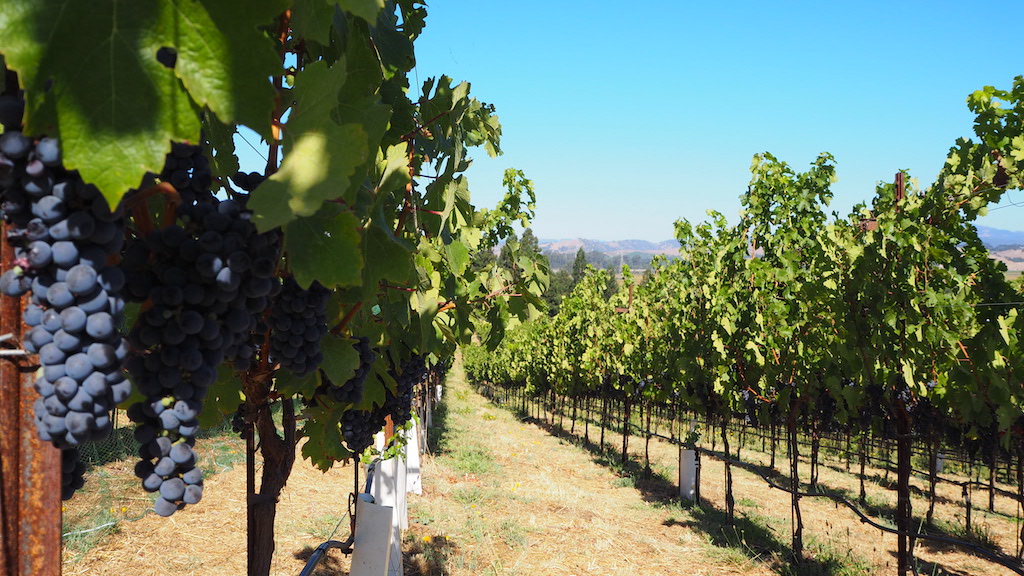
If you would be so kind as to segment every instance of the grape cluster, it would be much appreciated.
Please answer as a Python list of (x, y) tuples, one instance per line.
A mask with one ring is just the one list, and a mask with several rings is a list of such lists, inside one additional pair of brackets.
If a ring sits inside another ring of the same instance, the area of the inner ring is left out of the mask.
[(217, 369), (226, 359), (245, 371), (255, 353), (249, 336), (259, 323), (259, 318), (281, 285), (274, 276), (280, 254), (279, 235), (258, 233), (241, 201), (217, 199), (209, 193), (210, 177), (208, 164), (199, 147), (175, 144), (160, 177), (169, 178), (183, 200), (176, 213), (181, 223), (152, 231), (127, 248), (123, 263), (127, 279), (127, 291), (132, 299), (153, 304), (141, 313), (129, 337), (138, 354), (127, 363), (144, 400), (130, 407), (129, 416), (137, 425), (135, 436), (141, 445), (136, 473), (146, 490), (161, 493), (154, 506), (158, 514), (166, 516), (187, 504), (198, 502), (202, 495), (202, 477), (193, 448), (203, 399), (217, 378)]
[(271, 333), (270, 347), (272, 358), (282, 366), (300, 376), (307, 374), (318, 368), (322, 361), (321, 342), (327, 332), (326, 319), (326, 305), (331, 292), (315, 281), (308, 289), (301, 288), (294, 278), (290, 276), (285, 279), (281, 290), (274, 302), (268, 322)]
[(373, 442), (374, 436), (384, 428), (386, 412), (379, 407), (371, 410), (348, 410), (342, 416), (341, 423), (341, 432), (346, 445), (351, 452), (357, 456), (363, 453)]
[(208, 159), (200, 146), (195, 146), (184, 143), (177, 142), (172, 144), (172, 151), (165, 158), (165, 163), (159, 177), (163, 181), (171, 184), (179, 194), (182, 206), (191, 206), (198, 202), (213, 202), (213, 195), (211, 189), (213, 178)]
[(400, 427), (412, 418), (412, 399), (415, 386), (424, 381), (428, 374), (424, 356), (420, 355), (414, 355), (403, 365), (398, 373), (392, 372), (397, 384), (396, 393), (394, 394), (387, 390), (385, 403), (383, 407), (385, 413), (390, 414), (395, 425)]
[(63, 500), (67, 500), (71, 498), (77, 490), (84, 486), (84, 473), (86, 469), (85, 463), (81, 461), (78, 448), (69, 448), (61, 451), (61, 495)]
[(394, 426), (402, 426), (412, 418), (412, 399), (415, 386), (425, 380), (429, 374), (423, 355), (414, 355), (402, 365), (400, 370), (388, 370), (398, 385), (394, 394), (385, 386), (386, 394), (384, 405), (367, 411), (349, 410), (342, 415), (341, 430), (346, 446), (355, 454), (360, 454), (373, 443), (373, 437), (384, 427), (387, 416), (391, 416)]
[(357, 404), (362, 401), (365, 381), (377, 357), (371, 346), (368, 337), (358, 337), (356, 342), (353, 346), (359, 353), (360, 363), (352, 378), (340, 385), (331, 382), (325, 373), (321, 370), (321, 376), (324, 383), (321, 388), (317, 390), (317, 394), (327, 394), (335, 402), (345, 404)]
[(22, 343), (27, 351), (38, 354), (42, 370), (34, 385), (40, 396), (34, 405), (39, 436), (62, 450), (107, 437), (111, 429), (110, 409), (129, 396), (131, 386), (121, 371), (129, 349), (119, 332), (124, 302), (120, 295), (125, 279), (119, 269), (106, 263), (123, 247), (123, 220), (111, 210), (95, 188), (84, 184), (78, 175), (62, 168), (59, 144), (54, 138), (43, 138), (35, 142), (16, 131), (7, 131), (0, 138), (0, 196), (4, 218), (14, 227), (6, 239), (15, 247), (15, 266), (0, 278), (0, 291), (9, 296), (31, 295), (23, 317), (30, 328)]

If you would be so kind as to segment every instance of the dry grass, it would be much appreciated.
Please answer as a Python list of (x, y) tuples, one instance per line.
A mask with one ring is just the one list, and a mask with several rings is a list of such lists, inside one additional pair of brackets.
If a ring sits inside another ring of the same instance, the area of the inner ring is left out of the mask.
[[(677, 447), (655, 439), (651, 443), (653, 475), (645, 476), (640, 468), (643, 439), (631, 439), (632, 461), (621, 467), (614, 448), (606, 459), (598, 448), (542, 423), (520, 420), (510, 411), (490, 403), (465, 384), (458, 366), (449, 381), (446, 410), (438, 413), (429, 453), (423, 457), (423, 496), (409, 496), (410, 526), (404, 541), (406, 573), (412, 576), (687, 574), (893, 574), (895, 539), (859, 522), (853, 514), (825, 499), (802, 500), (808, 561), (798, 567), (789, 563), (790, 511), (788, 495), (768, 488), (761, 477), (733, 466), (737, 522), (730, 526), (724, 517), (724, 470), (721, 461), (706, 457), (702, 462), (702, 508), (682, 508), (675, 500)], [(245, 466), (224, 469), (207, 480), (204, 501), (165, 520), (145, 511), (151, 501), (136, 487), (129, 462), (109, 464), (96, 474), (114, 490), (124, 490), (129, 504), (110, 513), (112, 520), (142, 518), (118, 523), (84, 554), (65, 552), (64, 574), (241, 574), (245, 572)], [(298, 574), (312, 549), (327, 538), (344, 514), (352, 482), (352, 467), (338, 467), (325, 475), (298, 461), (279, 504), (274, 574)], [(954, 549), (921, 544), (916, 549), (926, 575), (1012, 574), (1007, 570)], [(998, 498), (996, 514), (975, 510), (974, 520), (1002, 550), (1014, 553), (1016, 511), (1011, 500)], [(936, 517), (952, 529), (964, 523), (959, 488), (940, 483)], [(857, 479), (836, 459), (820, 470), (820, 484), (857, 496)], [(869, 482), (868, 499), (884, 516), (896, 501), (891, 490)], [(317, 572), (319, 576), (347, 574), (348, 559), (333, 550)], [(86, 491), (68, 504), (67, 515), (94, 514), (98, 502)], [(749, 443), (743, 450), (744, 461), (766, 464), (768, 457)], [(914, 501), (915, 514), (923, 514), (926, 504), (919, 494)], [(885, 471), (869, 467), (868, 475), (884, 478)], [(347, 537), (347, 519), (334, 537)], [(784, 453), (780, 453), (776, 466), (785, 469)], [(608, 442), (622, 442), (613, 432)]]
[(543, 427), (518, 420), (510, 412), (493, 406), (465, 386), (457, 369), (448, 391), (447, 435), (439, 441), (435, 454), (426, 458), (423, 497), (410, 499), (410, 539), (415, 546), (407, 562), (410, 574), (462, 576), (485, 574), (620, 575), (768, 574), (768, 568), (742, 555), (717, 553), (688, 510), (645, 500), (645, 494), (633, 486), (632, 479), (621, 477), (596, 461), (589, 452), (549, 433)]
[[(771, 489), (758, 474), (732, 465), (738, 526), (767, 528), (767, 538), (784, 547), (779, 554), (754, 546), (748, 551), (759, 553), (758, 558), (780, 573), (819, 574), (852, 573), (882, 574), (895, 572), (896, 537), (861, 523), (854, 513), (826, 498), (802, 498), (801, 508), (804, 525), (804, 541), (810, 562), (798, 567), (789, 564), (787, 559), (791, 534), (790, 495)], [(918, 543), (915, 552), (924, 574), (969, 575), (1011, 575), (1013, 571), (954, 547), (922, 541)], [(1017, 504), (1011, 499), (997, 496), (995, 512), (987, 511), (987, 493), (975, 488), (972, 526), (1005, 554), (1014, 555), (1020, 530), (1017, 519)], [(703, 525), (706, 532), (724, 543), (725, 497), (724, 462), (705, 456), (701, 463), (701, 493), (704, 508), (715, 511), (714, 520)], [(896, 503), (895, 491), (885, 486), (895, 484), (895, 474), (887, 475), (885, 470), (867, 466), (867, 501), (880, 523), (891, 525)], [(960, 487), (941, 483), (937, 487), (936, 524), (947, 527), (947, 535), (962, 539), (965, 513)], [(845, 468), (845, 461), (823, 456), (824, 461), (819, 470), (819, 486), (835, 493), (844, 493), (850, 501), (856, 501), (859, 490), (856, 459), (850, 474)], [(651, 467), (675, 481), (679, 447), (655, 438), (651, 442)], [(912, 483), (914, 514), (919, 524), (927, 508), (927, 482), (915, 477)], [(742, 460), (765, 468), (769, 462), (769, 455), (760, 451), (761, 443), (759, 439), (742, 449)], [(643, 457), (643, 438), (632, 437), (630, 445), (633, 468), (638, 470)], [(784, 447), (778, 447), (776, 470), (789, 470)], [(606, 440), (617, 445), (608, 449), (612, 455), (621, 447), (621, 432), (613, 432)], [(810, 471), (806, 453), (801, 453), (801, 476), (806, 483)], [(943, 476), (963, 481), (967, 477), (947, 472)], [(649, 492), (648, 498), (662, 499), (663, 493)], [(730, 446), (734, 452), (738, 438), (731, 438)], [(1013, 492), (1015, 487), (998, 485)], [(707, 439), (702, 447), (709, 448)]]

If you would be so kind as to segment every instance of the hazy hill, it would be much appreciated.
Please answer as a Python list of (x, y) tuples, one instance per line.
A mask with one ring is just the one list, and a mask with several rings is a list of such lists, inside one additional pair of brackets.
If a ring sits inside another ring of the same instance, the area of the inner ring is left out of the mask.
[[(635, 239), (607, 241), (577, 238), (575, 239), (540, 239), (539, 244), (542, 252), (548, 256), (553, 269), (571, 268), (578, 250), (583, 247), (589, 263), (601, 268), (616, 267), (623, 263), (635, 269), (642, 269), (648, 267), (652, 256), (659, 254), (674, 258), (678, 253), (678, 243), (675, 239), (656, 242)], [(993, 258), (1003, 261), (1011, 271), (1024, 270), (1024, 231), (1012, 231), (982, 226), (978, 226), (979, 236), (990, 251)]]

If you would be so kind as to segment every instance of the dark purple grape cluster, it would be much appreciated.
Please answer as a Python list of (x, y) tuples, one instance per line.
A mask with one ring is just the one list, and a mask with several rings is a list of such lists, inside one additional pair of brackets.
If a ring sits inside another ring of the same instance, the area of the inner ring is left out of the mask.
[(59, 143), (53, 138), (44, 138), (35, 141), (14, 130), (0, 135), (0, 200), (4, 217), (13, 227), (6, 240), (15, 247), (15, 266), (0, 277), (0, 291), (11, 297), (30, 296), (23, 318), (30, 329), (22, 338), (26, 351), (38, 354), (42, 370), (34, 385), (40, 396), (34, 405), (38, 435), (62, 450), (107, 437), (112, 429), (110, 410), (129, 396), (132, 387), (121, 372), (129, 350), (119, 331), (122, 320), (124, 276), (116, 266), (108, 266), (108, 259), (119, 252), (124, 242), (123, 219), (110, 211), (107, 202), (94, 187), (85, 185), (77, 174), (62, 167)]
[(161, 180), (171, 184), (178, 193), (183, 205), (190, 206), (198, 202), (212, 202), (214, 197), (211, 191), (213, 178), (208, 159), (200, 147), (183, 143), (173, 143), (171, 153), (166, 156), (164, 166), (159, 176)]
[(84, 474), (86, 469), (86, 465), (80, 458), (80, 453), (77, 447), (66, 449), (61, 451), (61, 496), (63, 500), (67, 500), (71, 498), (77, 490), (84, 486)]
[(367, 411), (353, 410), (346, 411), (342, 416), (341, 429), (346, 446), (357, 456), (373, 443), (373, 437), (384, 428), (387, 416), (391, 416), (393, 424), (398, 428), (412, 419), (412, 400), (415, 386), (425, 380), (428, 374), (424, 355), (414, 355), (402, 365), (401, 370), (389, 370), (397, 384), (396, 394), (386, 388), (385, 401), (383, 405)]
[(142, 446), (137, 473), (147, 490), (161, 493), (154, 507), (160, 515), (169, 515), (186, 504), (196, 503), (202, 495), (202, 480), (193, 449), (202, 402), (217, 377), (217, 369), (226, 359), (242, 370), (249, 368), (254, 352), (250, 337), (267, 305), (281, 287), (274, 275), (280, 255), (280, 241), (278, 233), (260, 234), (250, 220), (251, 215), (239, 200), (220, 200), (209, 194), (209, 169), (200, 148), (175, 144), (161, 176), (173, 178), (172, 185), (181, 185), (177, 224), (153, 231), (127, 248), (123, 264), (126, 272), (128, 293), (134, 300), (152, 302), (140, 315), (129, 337), (138, 355), (127, 364), (145, 400), (133, 406), (128, 415), (137, 423), (136, 437)]
[(353, 346), (359, 353), (360, 363), (353, 376), (343, 384), (337, 385), (330, 380), (325, 373), (321, 370), (323, 385), (317, 390), (317, 394), (326, 394), (335, 402), (343, 404), (357, 404), (362, 401), (365, 381), (372, 368), (377, 356), (370, 345), (369, 339), (365, 337), (358, 337), (356, 342)]
[(24, 317), (30, 329), (22, 341), (26, 351), (39, 354), (42, 372), (33, 385), (40, 394), (34, 405), (38, 435), (62, 449), (62, 498), (69, 499), (84, 483), (84, 464), (79, 461), (77, 446), (84, 442), (105, 438), (111, 430), (110, 409), (127, 398), (132, 388), (121, 371), (129, 349), (118, 332), (124, 303), (120, 295), (124, 279), (117, 268), (106, 266), (110, 256), (118, 252), (123, 244), (123, 220), (113, 213), (95, 188), (85, 185), (76, 173), (63, 169), (58, 140), (49, 137), (33, 141), (16, 130), (8, 129), (0, 138), (0, 214), (12, 227), (6, 240), (15, 247), (16, 266), (0, 276), (0, 293), (14, 297), (30, 294)]
[(397, 384), (396, 393), (392, 394), (390, 390), (386, 390), (386, 399), (383, 408), (386, 414), (390, 414), (395, 425), (402, 426), (412, 418), (412, 402), (415, 386), (425, 380), (428, 373), (423, 355), (415, 355), (403, 364), (397, 373), (392, 370), (392, 374)]
[(326, 317), (326, 305), (331, 292), (315, 281), (308, 289), (304, 289), (290, 276), (285, 279), (280, 292), (274, 301), (268, 321), (271, 332), (271, 357), (283, 367), (300, 376), (307, 374), (318, 368), (322, 361), (321, 342), (327, 332)]
[(340, 427), (345, 444), (352, 453), (358, 458), (373, 442), (374, 436), (384, 428), (386, 413), (382, 409), (378, 408), (366, 411), (358, 410), (348, 410), (342, 416)]

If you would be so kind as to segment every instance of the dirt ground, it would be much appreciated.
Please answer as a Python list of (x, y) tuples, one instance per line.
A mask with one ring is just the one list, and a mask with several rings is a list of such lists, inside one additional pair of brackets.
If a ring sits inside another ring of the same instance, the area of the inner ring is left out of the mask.
[[(604, 458), (597, 448), (542, 422), (523, 420), (470, 389), (457, 366), (447, 386), (446, 401), (432, 434), (431, 452), (423, 456), (423, 494), (409, 496), (410, 527), (403, 538), (406, 575), (586, 575), (863, 574), (894, 574), (896, 539), (858, 521), (853, 513), (822, 498), (802, 500), (807, 558), (799, 568), (789, 563), (790, 514), (789, 495), (771, 489), (755, 474), (733, 466), (737, 522), (730, 526), (724, 521), (724, 469), (720, 460), (702, 459), (702, 507), (681, 506), (676, 498), (678, 447), (655, 439), (651, 443), (652, 476), (646, 478), (635, 464), (643, 455), (643, 439), (631, 439), (634, 462), (623, 469), (614, 453)], [(131, 476), (131, 461), (109, 465), (98, 471), (104, 483), (133, 496), (120, 513), (124, 519), (85, 552), (65, 553), (65, 575), (140, 574), (243, 574), (245, 570), (245, 476), (242, 464), (224, 465), (207, 480), (204, 501), (165, 519), (144, 511), (148, 501)], [(279, 505), (273, 575), (299, 574), (312, 549), (331, 536), (343, 540), (348, 534), (346, 502), (352, 483), (352, 467), (337, 467), (325, 474), (298, 460)], [(1012, 575), (1012, 571), (951, 548), (921, 543), (916, 550), (925, 574), (965, 575)], [(1004, 552), (1015, 553), (1016, 503), (998, 498), (996, 514), (975, 510), (974, 521)], [(940, 485), (940, 503), (935, 514), (952, 525), (964, 523), (959, 487)], [(837, 459), (821, 467), (820, 482), (830, 488), (857, 491), (857, 481)], [(315, 574), (322, 576), (348, 574), (348, 558), (333, 550)], [(883, 511), (896, 503), (892, 491), (869, 483), (869, 501)], [(66, 515), (81, 514), (97, 504), (86, 491), (67, 504)], [(757, 440), (741, 452), (745, 462), (768, 462)], [(915, 514), (924, 512), (924, 499), (914, 499)], [(241, 444), (218, 445), (222, 456)], [(608, 442), (621, 444), (621, 436), (609, 431)], [(884, 471), (869, 468), (868, 474), (883, 477)], [(782, 470), (786, 463), (781, 454), (775, 465)]]

